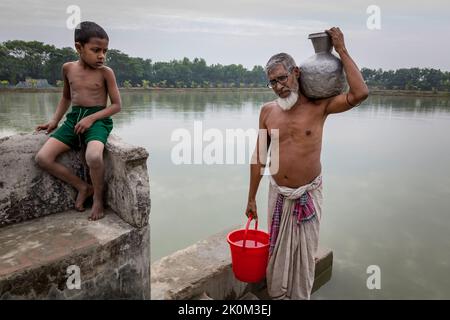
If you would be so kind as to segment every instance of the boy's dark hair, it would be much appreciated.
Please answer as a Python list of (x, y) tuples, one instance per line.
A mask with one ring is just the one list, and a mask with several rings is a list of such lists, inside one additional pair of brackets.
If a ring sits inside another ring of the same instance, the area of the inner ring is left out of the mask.
[(79, 42), (82, 46), (83, 45), (88, 42), (89, 42), (90, 38), (96, 37), (98, 38), (105, 39), (109, 41), (109, 38), (106, 32), (102, 27), (97, 24), (93, 22), (87, 21), (83, 21), (85, 22), (82, 22), (76, 27), (75, 32), (74, 39), (75, 37), (75, 42)]

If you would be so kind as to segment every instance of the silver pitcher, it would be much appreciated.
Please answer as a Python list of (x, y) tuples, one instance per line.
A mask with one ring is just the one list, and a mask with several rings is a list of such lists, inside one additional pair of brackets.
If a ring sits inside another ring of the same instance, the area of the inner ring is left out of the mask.
[(315, 51), (315, 55), (310, 57), (300, 65), (300, 87), (303, 94), (312, 99), (327, 98), (342, 93), (346, 85), (346, 81), (341, 60), (331, 53), (332, 47), (331, 37), (325, 32), (309, 34), (308, 39), (311, 39)]

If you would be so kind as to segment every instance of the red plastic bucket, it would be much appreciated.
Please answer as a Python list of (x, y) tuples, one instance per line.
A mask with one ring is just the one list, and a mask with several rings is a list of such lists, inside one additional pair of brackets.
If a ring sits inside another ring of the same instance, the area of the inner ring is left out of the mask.
[(244, 282), (258, 282), (264, 279), (268, 262), (269, 250), (269, 234), (261, 230), (257, 230), (258, 226), (257, 220), (255, 220), (255, 230), (249, 230), (249, 226), (253, 217), (250, 217), (247, 222), (245, 229), (236, 230), (229, 233), (227, 237), (227, 240), (230, 246), (232, 261), (232, 269), (237, 279)]

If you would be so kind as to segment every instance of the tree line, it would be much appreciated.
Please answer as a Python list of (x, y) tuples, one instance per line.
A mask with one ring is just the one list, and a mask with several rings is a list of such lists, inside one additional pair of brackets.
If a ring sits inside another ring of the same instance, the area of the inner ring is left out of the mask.
[[(123, 87), (158, 87), (187, 88), (210, 87), (265, 87), (267, 80), (263, 66), (254, 66), (250, 71), (240, 64), (223, 65), (219, 64), (207, 65), (205, 60), (201, 58), (174, 60), (167, 62), (154, 62), (150, 59), (129, 56), (119, 50), (111, 49), (107, 55), (107, 65), (114, 70), (118, 84)], [(64, 62), (78, 60), (77, 52), (71, 47), (60, 48), (37, 41), (10, 40), (0, 43), (0, 86), (14, 85), (26, 79), (46, 79), (51, 85), (58, 86), (62, 85), (61, 67)], [(363, 68), (361, 71), (369, 87), (381, 89), (414, 90), (429, 90), (450, 91), (450, 72), (427, 68), (415, 68), (392, 70), (373, 69)]]
[(384, 71), (381, 69), (373, 69), (363, 68), (361, 71), (367, 85), (371, 88), (401, 90), (437, 91), (446, 91), (450, 92), (450, 72), (431, 68), (403, 68), (395, 70), (390, 70)]
[[(201, 58), (176, 60), (165, 62), (154, 62), (150, 59), (144, 59), (136, 57), (131, 57), (118, 50), (112, 49), (108, 51), (106, 64), (114, 70), (119, 86), (130, 87), (177, 87), (181, 88), (214, 87), (257, 87), (266, 85), (265, 70), (260, 66), (255, 66), (250, 71), (239, 64), (223, 65), (219, 64), (207, 65), (205, 60)], [(29, 41), (13, 40), (0, 43), (0, 79), (5, 84), (13, 85), (28, 78), (37, 79), (46, 79), (52, 85), (62, 85), (61, 67), (64, 62), (78, 60), (77, 52), (69, 47), (59, 48), (36, 41)]]

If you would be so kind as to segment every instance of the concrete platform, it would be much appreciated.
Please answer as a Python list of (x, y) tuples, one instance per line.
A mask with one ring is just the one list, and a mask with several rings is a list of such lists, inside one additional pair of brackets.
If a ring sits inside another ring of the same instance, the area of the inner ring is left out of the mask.
[[(151, 299), (200, 299), (215, 299), (219, 300), (232, 299), (247, 299), (248, 297), (262, 299), (269, 299), (266, 288), (265, 281), (257, 284), (250, 284), (242, 282), (236, 279), (232, 271), (231, 259), (229, 246), (226, 240), (226, 235), (231, 231), (242, 227), (236, 226), (214, 235), (187, 248), (176, 252), (153, 263), (151, 267)], [(314, 287), (313, 292), (326, 283), (331, 277), (333, 256), (331, 249), (320, 248), (317, 256)], [(254, 293), (249, 296), (249, 292)]]
[[(0, 298), (78, 298), (87, 298), (90, 293), (96, 292), (96, 298), (115, 298), (128, 297), (143, 298), (142, 285), (135, 288), (131, 287), (135, 281), (144, 281), (146, 270), (141, 270), (145, 263), (145, 258), (139, 262), (134, 248), (140, 248), (142, 240), (149, 244), (148, 232), (134, 228), (117, 216), (114, 212), (107, 210), (104, 218), (97, 221), (88, 221), (88, 211), (79, 213), (73, 209), (65, 212), (39, 218), (5, 227), (0, 230)], [(81, 290), (69, 290), (66, 283), (68, 276), (67, 269), (71, 264), (80, 267), (81, 285)], [(114, 279), (110, 286), (111, 291), (102, 290), (101, 295), (95, 289), (96, 285), (104, 284), (107, 279)], [(123, 277), (127, 278), (128, 284), (122, 287), (119, 280)], [(97, 275), (98, 269), (102, 269), (102, 275)]]
[(131, 231), (133, 228), (108, 209), (104, 218), (94, 222), (88, 221), (88, 211), (81, 213), (74, 210), (70, 210), (65, 212), (13, 225), (0, 229), (0, 278), (16, 272), (22, 272), (29, 268), (34, 268), (40, 265), (54, 262), (63, 258), (91, 248), (95, 248), (111, 241)]
[[(106, 217), (98, 221), (88, 222), (89, 210), (82, 213), (73, 210), (76, 197), (76, 190), (36, 166), (35, 155), (48, 138), (44, 133), (32, 134), (21, 134), (0, 138), (0, 299), (150, 299), (150, 237), (149, 230), (150, 198), (149, 181), (146, 163), (149, 153), (143, 148), (129, 145), (114, 135), (110, 135), (104, 151), (105, 175), (105, 195)], [(69, 151), (60, 156), (57, 160), (85, 181), (88, 174), (81, 152)]]

